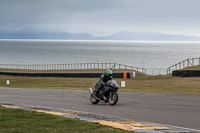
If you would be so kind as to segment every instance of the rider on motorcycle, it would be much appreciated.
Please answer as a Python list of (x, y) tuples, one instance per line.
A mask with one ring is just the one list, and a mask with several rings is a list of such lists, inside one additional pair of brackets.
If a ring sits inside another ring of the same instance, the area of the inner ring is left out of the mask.
[(112, 71), (111, 70), (107, 70), (106, 72), (102, 74), (99, 80), (95, 86), (96, 92), (95, 96), (96, 95), (97, 95), (99, 91), (103, 88), (107, 86), (107, 82), (110, 80), (112, 80)]

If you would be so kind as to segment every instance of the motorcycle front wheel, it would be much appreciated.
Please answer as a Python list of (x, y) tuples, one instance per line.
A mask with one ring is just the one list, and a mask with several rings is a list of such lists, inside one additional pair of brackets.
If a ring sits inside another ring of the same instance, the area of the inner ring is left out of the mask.
[(111, 105), (115, 105), (118, 101), (118, 96), (117, 92), (111, 92), (110, 96), (109, 97), (109, 104)]
[(94, 97), (92, 93), (90, 96), (90, 100), (92, 104), (96, 104), (100, 101)]

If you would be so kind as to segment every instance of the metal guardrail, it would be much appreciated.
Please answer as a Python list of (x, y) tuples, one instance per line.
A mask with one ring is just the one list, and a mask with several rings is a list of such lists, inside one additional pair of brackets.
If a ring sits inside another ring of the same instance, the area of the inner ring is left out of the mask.
[(173, 72), (171, 71), (178, 70), (188, 67), (200, 65), (200, 58), (191, 58), (187, 59), (172, 66), (168, 68), (167, 69), (167, 74), (169, 74)]
[(83, 69), (81, 70), (88, 69), (128, 69), (138, 71), (142, 73), (145, 73), (145, 69), (143, 68), (129, 66), (117, 63), (75, 63), (71, 64), (0, 64), (0, 68), (9, 69), (14, 69), (31, 70), (66, 70)]

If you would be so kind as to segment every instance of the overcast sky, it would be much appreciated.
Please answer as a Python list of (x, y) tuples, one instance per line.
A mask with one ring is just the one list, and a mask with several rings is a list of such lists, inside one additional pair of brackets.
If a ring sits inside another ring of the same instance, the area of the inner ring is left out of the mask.
[(155, 31), (165, 33), (175, 34), (196, 35), (200, 36), (200, 0), (0, 0), (0, 29), (5, 29), (9, 30), (12, 29), (17, 30), (25, 28), (31, 28), (35, 29), (48, 30), (52, 31), (57, 30), (67, 31), (72, 33), (76, 33), (81, 32), (89, 33), (95, 36), (106, 35), (121, 31)]

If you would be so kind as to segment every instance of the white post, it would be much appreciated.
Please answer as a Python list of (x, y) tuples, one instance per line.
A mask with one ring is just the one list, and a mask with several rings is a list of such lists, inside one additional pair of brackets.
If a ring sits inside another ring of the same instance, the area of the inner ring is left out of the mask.
[(121, 87), (125, 87), (125, 81), (121, 81)]
[(133, 78), (137, 77), (136, 76), (135, 72), (133, 72)]

